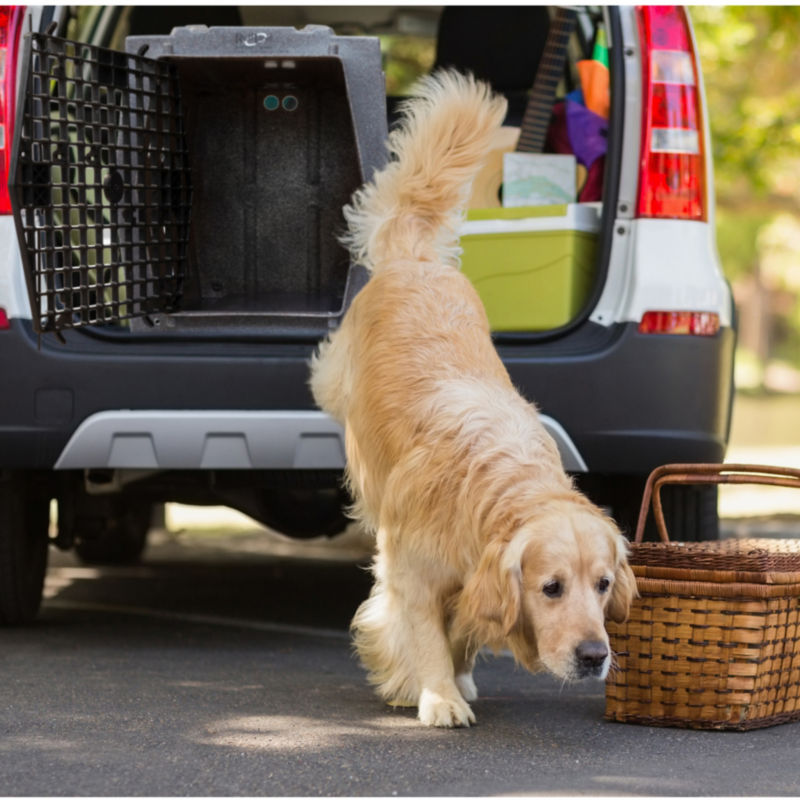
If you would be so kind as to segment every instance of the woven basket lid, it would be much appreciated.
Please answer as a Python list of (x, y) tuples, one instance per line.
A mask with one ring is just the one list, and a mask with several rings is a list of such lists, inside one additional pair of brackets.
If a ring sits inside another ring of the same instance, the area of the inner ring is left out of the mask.
[(724, 539), (715, 541), (695, 542), (648, 542), (631, 544), (629, 562), (637, 575), (668, 578), (681, 577), (688, 580), (711, 580), (723, 582), (745, 581), (761, 583), (800, 583), (800, 539)]

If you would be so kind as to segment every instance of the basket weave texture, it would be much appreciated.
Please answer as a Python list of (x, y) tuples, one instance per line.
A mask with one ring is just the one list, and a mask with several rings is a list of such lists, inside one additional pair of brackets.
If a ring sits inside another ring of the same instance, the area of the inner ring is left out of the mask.
[(630, 561), (640, 593), (625, 624), (607, 623), (616, 663), (606, 682), (606, 718), (618, 721), (686, 727), (745, 730), (800, 719), (800, 540), (745, 539), (687, 543), (669, 542), (632, 544)]

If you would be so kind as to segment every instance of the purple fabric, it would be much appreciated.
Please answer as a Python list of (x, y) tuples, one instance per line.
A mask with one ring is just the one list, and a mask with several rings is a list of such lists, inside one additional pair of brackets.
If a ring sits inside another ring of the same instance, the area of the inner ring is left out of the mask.
[(566, 124), (568, 137), (573, 151), (579, 163), (583, 164), (588, 169), (601, 156), (605, 155), (607, 148), (608, 121), (579, 103), (568, 99), (565, 104), (566, 108)]

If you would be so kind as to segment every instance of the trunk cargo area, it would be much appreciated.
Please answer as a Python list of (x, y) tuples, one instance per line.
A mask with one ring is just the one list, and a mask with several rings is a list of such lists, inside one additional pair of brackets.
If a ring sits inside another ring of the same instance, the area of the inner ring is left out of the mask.
[[(168, 35), (128, 36), (125, 53), (38, 34), (28, 37), (26, 91), (16, 133), (17, 151), (12, 189), (35, 326), (40, 332), (100, 324), (144, 338), (166, 334), (208, 337), (287, 335), (316, 339), (335, 326), (367, 277), (338, 242), (345, 228), (342, 210), (355, 190), (383, 165), (389, 124), (381, 50), (377, 37), (338, 35), (328, 27), (178, 27)], [(472, 202), (462, 229), (463, 268), (483, 299), (496, 333), (536, 334), (568, 326), (585, 312), (603, 277), (601, 239), (605, 149), (595, 151), (589, 161), (570, 137), (572, 115), (585, 115), (576, 55), (587, 61), (596, 32), (570, 28), (570, 48), (552, 79), (544, 115), (544, 154), (534, 155), (533, 170), (514, 183), (524, 191), (513, 203), (504, 197), (502, 160), (528, 135), (531, 81), (541, 81), (528, 50), (549, 66), (547, 9), (505, 12), (546, 19), (511, 70), (490, 80), (510, 101), (504, 144), (491, 154), (482, 200)], [(447, 9), (440, 21), (438, 58), (443, 64), (476, 71), (462, 40), (446, 34), (446, 24), (479, 30), (467, 9)], [(595, 115), (595, 130), (608, 137), (609, 120)], [(513, 61), (519, 54), (512, 45), (497, 58)], [(556, 192), (551, 177), (567, 167)], [(562, 23), (551, 15), (550, 28)]]

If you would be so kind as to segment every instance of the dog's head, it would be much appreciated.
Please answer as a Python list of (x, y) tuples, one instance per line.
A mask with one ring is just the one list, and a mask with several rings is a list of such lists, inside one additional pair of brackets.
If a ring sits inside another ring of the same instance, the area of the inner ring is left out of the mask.
[(517, 528), (511, 538), (489, 544), (476, 571), (467, 583), (459, 601), (456, 622), (476, 640), (495, 648), (509, 647), (519, 663), (533, 671), (544, 668), (560, 678), (569, 680), (590, 677), (605, 678), (611, 663), (611, 653), (604, 623), (605, 617), (623, 622), (636, 592), (635, 578), (627, 562), (626, 541), (613, 522), (598, 509), (587, 502), (554, 502)]

